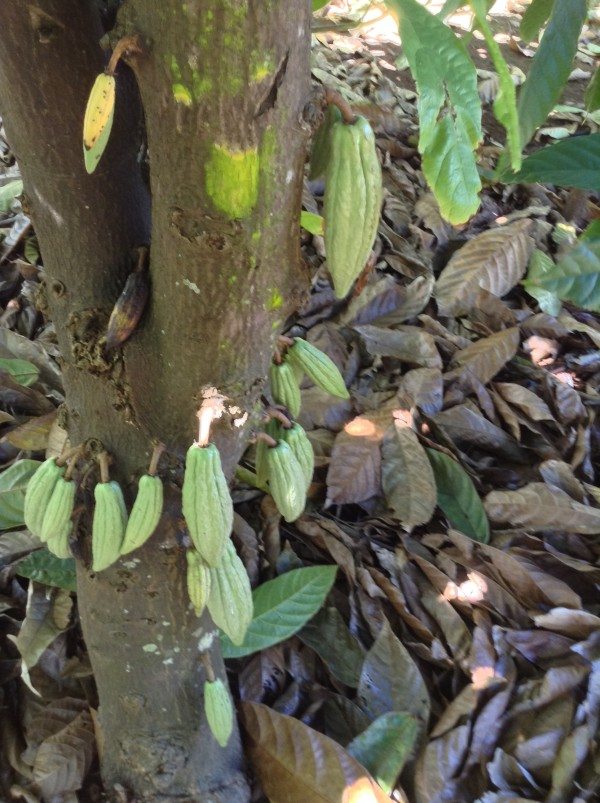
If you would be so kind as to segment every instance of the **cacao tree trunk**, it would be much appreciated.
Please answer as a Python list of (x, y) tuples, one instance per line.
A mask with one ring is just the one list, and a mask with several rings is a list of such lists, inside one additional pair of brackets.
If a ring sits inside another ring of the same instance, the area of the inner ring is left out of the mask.
[[(85, 174), (80, 136), (88, 91), (107, 60), (98, 42), (104, 32), (92, 0), (38, 0), (37, 4), (0, 2), (0, 111), (23, 174), (27, 208), (33, 218), (43, 257), (47, 300), (62, 352), (66, 401), (64, 414), (72, 444), (96, 438), (114, 456), (112, 475), (123, 483), (131, 503), (134, 479), (147, 465), (153, 438), (168, 446), (165, 515), (149, 544), (95, 576), (90, 569), (90, 515), (84, 511), (78, 529), (78, 602), (84, 633), (98, 688), (102, 774), (109, 794), (117, 783), (132, 791), (137, 800), (246, 800), (248, 792), (237, 731), (223, 750), (210, 735), (202, 710), (203, 672), (197, 645), (207, 646), (216, 675), (225, 677), (215, 629), (207, 615), (198, 620), (190, 610), (185, 588), (185, 543), (180, 504), (181, 459), (195, 435), (196, 413), (205, 387), (215, 387), (253, 421), (276, 336), (303, 287), (298, 248), (298, 227), (305, 139), (301, 119), (308, 93), (310, 0), (187, 0), (127, 0), (121, 7), (111, 44), (124, 35), (138, 35), (143, 50), (117, 69), (117, 109), (109, 146), (93, 176)], [(140, 327), (117, 357), (104, 357), (101, 339), (112, 307), (131, 268), (132, 247), (150, 243), (151, 298)], [(229, 474), (244, 448), (248, 430), (224, 419), (214, 434)], [(150, 192), (144, 182), (138, 154), (145, 129), (150, 157)]]

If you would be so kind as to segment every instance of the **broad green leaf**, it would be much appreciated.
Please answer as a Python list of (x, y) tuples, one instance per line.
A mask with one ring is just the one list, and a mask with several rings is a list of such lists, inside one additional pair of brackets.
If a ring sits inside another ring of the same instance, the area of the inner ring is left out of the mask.
[(0, 358), (0, 370), (8, 373), (15, 381), (24, 386), (30, 386), (36, 382), (39, 376), (39, 371), (36, 366), (26, 360), (7, 358)]
[(522, 39), (526, 42), (530, 42), (537, 38), (541, 29), (545, 24), (549, 18), (552, 12), (555, 0), (532, 0), (525, 10), (521, 22), (519, 32)]
[(553, 294), (563, 301), (568, 300), (580, 307), (596, 312), (600, 312), (600, 239), (595, 239), (580, 237), (576, 246), (566, 254), (550, 269), (533, 280), (530, 272), (524, 284), (527, 291), (531, 292), (534, 285)]
[(416, 718), (405, 712), (389, 712), (377, 718), (370, 726), (347, 745), (347, 751), (368, 770), (386, 793), (390, 793), (407, 760), (413, 751), (418, 733), (418, 724)]
[(422, 165), (425, 176), (437, 199), (442, 216), (453, 224), (461, 224), (468, 220), (479, 208), (479, 193), (481, 185), (474, 154), (464, 130), (459, 121), (446, 116), (437, 125), (432, 139), (423, 157)]
[(29, 479), (41, 464), (40, 462), (28, 459), (23, 459), (14, 463), (0, 474), (0, 530), (16, 527), (23, 525), (23, 509), (25, 493)]
[(8, 212), (15, 197), (19, 196), (23, 191), (23, 182), (19, 178), (0, 187), (0, 212)]
[(246, 732), (249, 757), (267, 799), (275, 803), (293, 802), (320, 803), (356, 803), (360, 800), (372, 803), (389, 803), (389, 799), (361, 765), (340, 745), (297, 719), (281, 714), (265, 705), (251, 702), (243, 702), (240, 707), (241, 719)]
[(561, 302), (555, 294), (548, 290), (544, 289), (543, 285), (544, 275), (551, 274), (554, 268), (554, 262), (551, 257), (539, 249), (536, 249), (533, 253), (529, 265), (527, 279), (523, 284), (528, 294), (537, 300), (541, 310), (546, 313), (555, 316), (559, 314), (561, 307)]
[(571, 137), (542, 148), (524, 160), (521, 170), (514, 176), (507, 176), (507, 180), (525, 183), (549, 183), (561, 186), (596, 191), (600, 191), (600, 133)]
[(224, 658), (236, 658), (251, 654), (283, 641), (298, 632), (322, 605), (333, 584), (337, 570), (337, 566), (315, 566), (292, 570), (260, 586), (253, 592), (254, 614), (242, 645), (233, 645), (225, 635), (221, 637)]
[(34, 535), (28, 530), (23, 530), (13, 531), (0, 534), (0, 570), (41, 547), (41, 543), (38, 537)]
[(458, 463), (444, 453), (431, 449), (426, 449), (436, 478), (438, 501), (438, 505), (454, 528), (477, 541), (488, 543), (490, 538), (489, 523), (481, 500), (470, 477)]
[(358, 686), (362, 664), (364, 657), (364, 649), (350, 632), (338, 610), (332, 606), (319, 612), (298, 632), (298, 637), (318, 654), (334, 677), (341, 682), (353, 688)]
[(319, 10), (325, 6), (329, 0), (312, 0), (312, 8), (313, 12), (314, 12)]
[(494, 114), (506, 131), (509, 156), (512, 169), (519, 170), (521, 163), (521, 145), (516, 100), (516, 89), (509, 68), (495, 39), (486, 17), (487, 9), (485, 0), (470, 0), (470, 4), (473, 10), (480, 30), (484, 37), (488, 51), (491, 57), (499, 79), (499, 89), (493, 105)]
[(317, 214), (302, 210), (301, 213), (300, 223), (301, 227), (314, 235), (324, 235), (324, 218)]
[(467, 0), (446, 0), (442, 8), (436, 15), (443, 19), (452, 14), (457, 10), (467, 5), (468, 4)]
[(76, 591), (76, 576), (75, 561), (71, 558), (63, 560), (56, 557), (45, 548), (31, 553), (17, 564), (16, 570), (19, 575), (48, 586), (56, 587), (71, 591)]
[(600, 109), (600, 67), (597, 67), (595, 72), (586, 90), (585, 97), (586, 109), (591, 113)]
[(587, 0), (562, 0), (554, 5), (550, 19), (519, 95), (518, 106), (522, 145), (526, 144), (554, 107), (570, 74), (572, 62), (576, 52), (580, 33), (587, 14)]

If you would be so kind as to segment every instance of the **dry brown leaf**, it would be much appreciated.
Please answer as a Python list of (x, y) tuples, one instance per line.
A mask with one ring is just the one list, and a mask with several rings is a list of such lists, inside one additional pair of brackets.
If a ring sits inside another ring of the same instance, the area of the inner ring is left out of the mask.
[(403, 375), (398, 388), (398, 402), (401, 408), (405, 409), (418, 408), (431, 417), (441, 411), (443, 404), (443, 378), (440, 370), (435, 368), (416, 368)]
[(433, 803), (433, 801), (452, 800), (457, 798), (448, 795), (446, 787), (456, 775), (457, 776), (466, 756), (471, 728), (469, 723), (458, 727), (439, 738), (432, 740), (421, 754), (418, 760), (415, 772), (415, 781), (416, 803)]
[(534, 619), (536, 626), (541, 627), (564, 634), (575, 639), (585, 639), (594, 632), (600, 630), (600, 617), (596, 616), (590, 612), (582, 610), (574, 610), (562, 607), (557, 607), (544, 614), (536, 615)]
[(431, 519), (437, 503), (437, 495), (435, 479), (429, 460), (414, 431), (397, 420), (394, 427), (389, 430), (384, 439), (382, 446), (382, 480), (384, 493), (388, 504), (402, 525), (408, 529), (427, 522)]
[(534, 421), (554, 421), (551, 411), (543, 400), (533, 392), (522, 386), (514, 383), (502, 382), (497, 382), (494, 387), (506, 401), (519, 409)]
[(548, 530), (562, 530), (573, 533), (592, 534), (600, 533), (600, 509), (588, 507), (574, 500), (558, 488), (552, 488), (542, 483), (531, 483), (516, 491), (491, 491), (484, 500), (484, 506), (489, 519), (494, 523), (520, 527), (532, 532)]
[(7, 442), (19, 449), (30, 451), (43, 451), (46, 449), (50, 432), (57, 415), (56, 411), (30, 419), (19, 426), (11, 430), (2, 438), (0, 442)]
[(476, 236), (455, 253), (439, 277), (436, 285), (435, 294), (440, 314), (444, 316), (457, 315), (468, 312), (474, 304), (480, 289), (486, 290), (498, 297), (502, 297), (519, 282), (525, 272), (535, 243), (529, 235), (532, 225), (530, 220), (524, 220), (506, 227), (486, 231)]
[(442, 363), (433, 337), (419, 328), (411, 326), (400, 326), (392, 330), (369, 325), (353, 327), (361, 336), (369, 353), (375, 356), (393, 357), (409, 364), (431, 368), (442, 368)]
[(82, 711), (64, 728), (44, 741), (38, 749), (33, 766), (33, 778), (46, 799), (76, 791), (80, 788), (92, 762), (95, 750), (95, 736), (91, 717), (88, 711)]
[(331, 456), (331, 460), (327, 476), (327, 503), (332, 504), (358, 503), (380, 493), (381, 467), (381, 458), (380, 445), (385, 429), (378, 416), (357, 416), (345, 426), (343, 431), (336, 437)]
[(476, 341), (455, 354), (452, 360), (452, 366), (456, 369), (446, 378), (458, 378), (464, 370), (472, 375), (484, 385), (494, 377), (515, 355), (519, 346), (519, 328), (513, 327)]

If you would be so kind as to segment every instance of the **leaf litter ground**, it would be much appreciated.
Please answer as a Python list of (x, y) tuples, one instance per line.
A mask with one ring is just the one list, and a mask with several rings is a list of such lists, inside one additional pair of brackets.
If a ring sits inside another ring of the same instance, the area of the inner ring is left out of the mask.
[[(351, 391), (351, 400), (337, 402), (306, 383), (300, 420), (313, 442), (317, 465), (307, 511), (294, 525), (283, 523), (269, 498), (242, 484), (236, 488), (235, 540), (254, 586), (301, 565), (337, 564), (337, 579), (324, 607), (295, 637), (229, 664), (247, 748), (257, 778), (256, 799), (264, 792), (273, 801), (340, 800), (343, 787), (376, 800), (393, 796), (415, 802), (594, 801), (600, 791), (600, 758), (597, 741), (600, 712), (600, 522), (599, 431), (600, 321), (569, 303), (549, 314), (520, 285), (534, 249), (560, 256), (586, 224), (600, 216), (597, 195), (537, 185), (487, 188), (478, 214), (461, 230), (445, 224), (423, 180), (415, 144), (416, 125), (414, 87), (394, 65), (398, 47), (367, 26), (362, 33), (318, 33), (313, 50), (313, 78), (338, 90), (374, 124), (384, 168), (385, 202), (372, 264), (349, 301), (335, 301), (327, 276), (321, 238), (304, 235), (303, 252), (312, 277), (312, 291), (286, 333), (305, 336), (337, 362)], [(0, 692), (2, 696), (0, 786), (2, 799), (100, 800), (102, 792), (95, 766), (93, 679), (72, 606), (73, 567), (35, 559), (35, 543), (27, 532), (13, 529), (0, 535)], [(2, 530), (13, 526), (10, 517), (27, 477), (9, 469), (22, 454), (56, 453), (65, 441), (55, 413), (63, 398), (53, 326), (39, 309), (40, 254), (28, 220), (6, 186), (20, 179), (7, 145), (1, 140), (6, 168), (0, 179), (0, 303), (0, 391)], [(576, 76), (566, 89), (570, 110), (556, 112), (541, 139), (582, 130), (583, 83)], [(532, 50), (512, 36), (503, 48), (514, 70), (531, 58)], [(488, 113), (482, 159), (494, 159), (501, 134)], [(319, 213), (323, 186), (306, 183), (304, 208)], [(495, 92), (493, 74), (480, 73), (480, 91), (489, 105)], [(589, 72), (589, 29), (574, 67)], [(518, 20), (510, 15), (493, 20), (502, 31), (516, 32)]]

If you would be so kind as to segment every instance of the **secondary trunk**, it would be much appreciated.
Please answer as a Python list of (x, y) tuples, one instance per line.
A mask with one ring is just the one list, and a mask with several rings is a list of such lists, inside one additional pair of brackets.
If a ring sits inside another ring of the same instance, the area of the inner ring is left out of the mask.
[[(114, 475), (125, 485), (146, 465), (153, 436), (168, 444), (170, 477), (178, 478), (178, 463), (195, 434), (195, 412), (204, 386), (215, 386), (251, 417), (265, 378), (274, 340), (299, 291), (298, 225), (304, 143), (301, 116), (308, 92), (309, 0), (249, 0), (127, 1), (118, 22), (119, 35), (139, 35), (144, 51), (131, 62), (141, 92), (150, 156), (152, 212), (137, 158), (143, 121), (135, 77), (125, 65), (118, 69), (117, 112), (108, 148), (94, 176), (85, 175), (80, 130), (87, 94), (104, 61), (98, 42), (102, 32), (94, 4), (85, 0), (40, 0), (36, 5), (0, 2), (0, 110), (20, 165), (44, 260), (48, 300), (63, 356), (67, 422), (72, 443), (97, 438), (115, 457)], [(89, 520), (79, 530), (78, 600), (84, 632), (98, 687), (102, 733), (102, 770), (108, 792), (119, 782), (142, 800), (245, 800), (248, 794), (237, 733), (222, 751), (208, 732), (203, 715), (201, 690), (204, 676), (198, 661), (198, 641), (215, 630), (207, 616), (198, 621), (189, 610), (185, 589), (185, 556), (178, 483), (168, 484), (166, 514), (149, 544), (96, 576), (89, 571)], [(119, 357), (105, 361), (98, 341), (130, 267), (131, 247), (150, 242), (151, 300), (141, 326)], [(224, 422), (215, 435), (229, 472), (244, 448), (246, 430)], [(225, 675), (216, 638), (210, 656), (219, 676)]]

